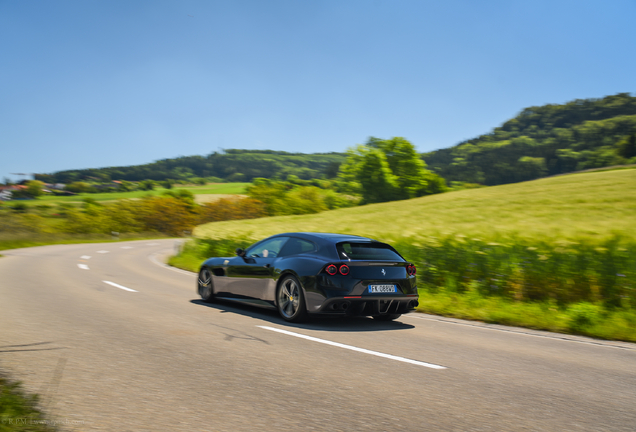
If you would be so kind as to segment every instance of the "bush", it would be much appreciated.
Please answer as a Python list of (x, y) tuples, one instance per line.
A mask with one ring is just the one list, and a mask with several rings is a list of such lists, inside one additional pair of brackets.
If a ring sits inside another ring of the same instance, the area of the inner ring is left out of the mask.
[(176, 236), (182, 236), (192, 231), (197, 221), (197, 216), (188, 203), (182, 199), (171, 197), (150, 197), (144, 199), (142, 203), (141, 214), (143, 218), (144, 228), (145, 231), (154, 231)]
[(18, 213), (25, 213), (27, 212), (29, 208), (25, 203), (19, 202), (14, 202), (10, 207), (12, 210)]
[(593, 325), (602, 320), (601, 314), (603, 310), (600, 306), (589, 303), (578, 303), (568, 308), (567, 313), (569, 317), (568, 328), (572, 331), (578, 333), (582, 333)]
[(298, 179), (295, 175), (290, 175), (287, 182), (260, 178), (254, 180), (252, 184), (246, 190), (249, 196), (264, 203), (268, 215), (272, 216), (281, 215), (290, 215), (313, 214), (327, 210), (354, 206), (359, 202), (359, 198), (340, 194), (331, 189), (324, 189), (320, 187), (332, 187), (331, 182), (325, 181), (310, 181)]
[(267, 212), (265, 208), (265, 204), (261, 201), (250, 198), (238, 198), (236, 199), (222, 199), (212, 202), (205, 203), (201, 206), (201, 210), (198, 224), (227, 220), (252, 219), (267, 216)]
[(87, 183), (77, 181), (79, 182), (74, 182), (69, 184), (65, 186), (65, 190), (70, 192), (77, 193), (86, 193), (90, 190), (90, 185)]

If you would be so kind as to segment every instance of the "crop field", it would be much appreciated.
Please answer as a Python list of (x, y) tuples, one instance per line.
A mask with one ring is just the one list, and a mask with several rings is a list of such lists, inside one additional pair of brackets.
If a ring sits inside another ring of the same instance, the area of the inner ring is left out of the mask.
[(233, 232), (255, 239), (282, 232), (303, 231), (337, 232), (367, 236), (387, 241), (409, 238), (427, 241), (435, 237), (457, 235), (492, 240), (511, 236), (534, 240), (583, 239), (601, 240), (616, 235), (632, 239), (636, 238), (636, 168), (559, 176), (534, 181), (486, 188), (458, 191), (414, 199), (335, 210), (312, 215), (273, 217), (255, 220), (217, 222), (196, 227), (195, 236), (210, 238), (225, 238)]

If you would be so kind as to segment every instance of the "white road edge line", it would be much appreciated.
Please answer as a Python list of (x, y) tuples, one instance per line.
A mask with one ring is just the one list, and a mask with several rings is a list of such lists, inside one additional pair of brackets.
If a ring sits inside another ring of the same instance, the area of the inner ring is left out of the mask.
[[(442, 317), (436, 318), (432, 317), (416, 316), (414, 312), (402, 316), (402, 318), (412, 318), (421, 320), (425, 320), (454, 325), (467, 326), (472, 328), (490, 331), (495, 331), (509, 333), (525, 336), (550, 339), (554, 340), (613, 348), (628, 350), (636, 350), (636, 344), (628, 342), (622, 342), (626, 345), (618, 345), (611, 343), (620, 341), (609, 341), (584, 340), (585, 336), (579, 336), (556, 333), (552, 334), (546, 331), (539, 330), (525, 329), (518, 327), (514, 327), (504, 328), (504, 325), (492, 324), (480, 324), (468, 322), (458, 322)], [(545, 332), (546, 334), (531, 333), (532, 331), (541, 332)]]
[(149, 256), (150, 261), (157, 265), (170, 270), (184, 274), (192, 275), (196, 275), (196, 273), (176, 268), (161, 262), (157, 260), (156, 256), (162, 252), (157, 252), (150, 255)]
[(77, 265), (80, 269), (89, 270), (89, 269), (88, 265), (84, 264), (77, 264)]
[(125, 290), (131, 292), (138, 292), (138, 291), (131, 289), (115, 283), (108, 281), (102, 281), (105, 283), (120, 289)]
[(406, 358), (360, 348), (335, 342), (317, 338), (289, 331), (266, 326), (256, 326), (260, 328), (277, 332), (288, 335), (297, 337), (316, 342), (351, 350), (380, 357), (403, 362), (435, 369), (446, 369), (446, 367), (434, 364), (414, 360)]

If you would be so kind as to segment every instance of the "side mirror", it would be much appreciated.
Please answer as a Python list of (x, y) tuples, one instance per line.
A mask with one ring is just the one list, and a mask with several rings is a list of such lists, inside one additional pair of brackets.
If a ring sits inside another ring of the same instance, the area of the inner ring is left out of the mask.
[(241, 248), (237, 248), (235, 252), (237, 256), (242, 257), (246, 256), (245, 255), (245, 251)]

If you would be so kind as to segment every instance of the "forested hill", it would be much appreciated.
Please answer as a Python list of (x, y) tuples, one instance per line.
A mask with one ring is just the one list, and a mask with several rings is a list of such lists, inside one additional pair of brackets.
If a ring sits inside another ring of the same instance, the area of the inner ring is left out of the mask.
[(102, 181), (118, 180), (137, 181), (148, 179), (157, 180), (183, 180), (195, 177), (209, 178), (214, 177), (231, 181), (249, 181), (257, 177), (271, 178), (276, 177), (285, 178), (289, 175), (295, 175), (302, 179), (320, 178), (324, 175), (329, 178), (337, 175), (339, 166), (345, 159), (345, 153), (327, 153), (307, 154), (265, 150), (234, 150), (215, 152), (206, 156), (188, 156), (159, 160), (145, 165), (62, 171), (51, 174), (36, 174), (36, 179), (52, 183), (69, 183), (79, 180), (96, 179)]
[[(557, 174), (592, 168), (636, 162), (636, 98), (627, 92), (598, 99), (577, 100), (561, 105), (552, 104), (524, 109), (520, 114), (489, 133), (448, 148), (426, 153), (422, 157), (430, 169), (448, 181), (460, 181), (490, 185), (519, 182)], [(257, 177), (286, 179), (290, 174), (305, 179), (337, 176), (340, 164), (346, 160), (346, 153), (325, 153), (307, 154), (265, 150), (226, 150), (203, 156), (188, 156), (160, 160), (144, 165), (61, 171), (51, 174), (36, 174), (34, 178), (49, 183), (69, 183), (80, 180), (108, 181), (113, 180), (139, 181), (144, 180), (184, 180), (196, 177), (234, 181), (250, 181)]]
[(636, 163), (636, 98), (627, 92), (598, 99), (577, 100), (561, 105), (552, 104), (524, 109), (519, 115), (496, 128), (490, 133), (461, 143), (453, 147), (424, 154), (423, 158), (430, 169), (450, 181), (462, 181), (492, 185), (511, 183), (580, 170), (627, 163)]

